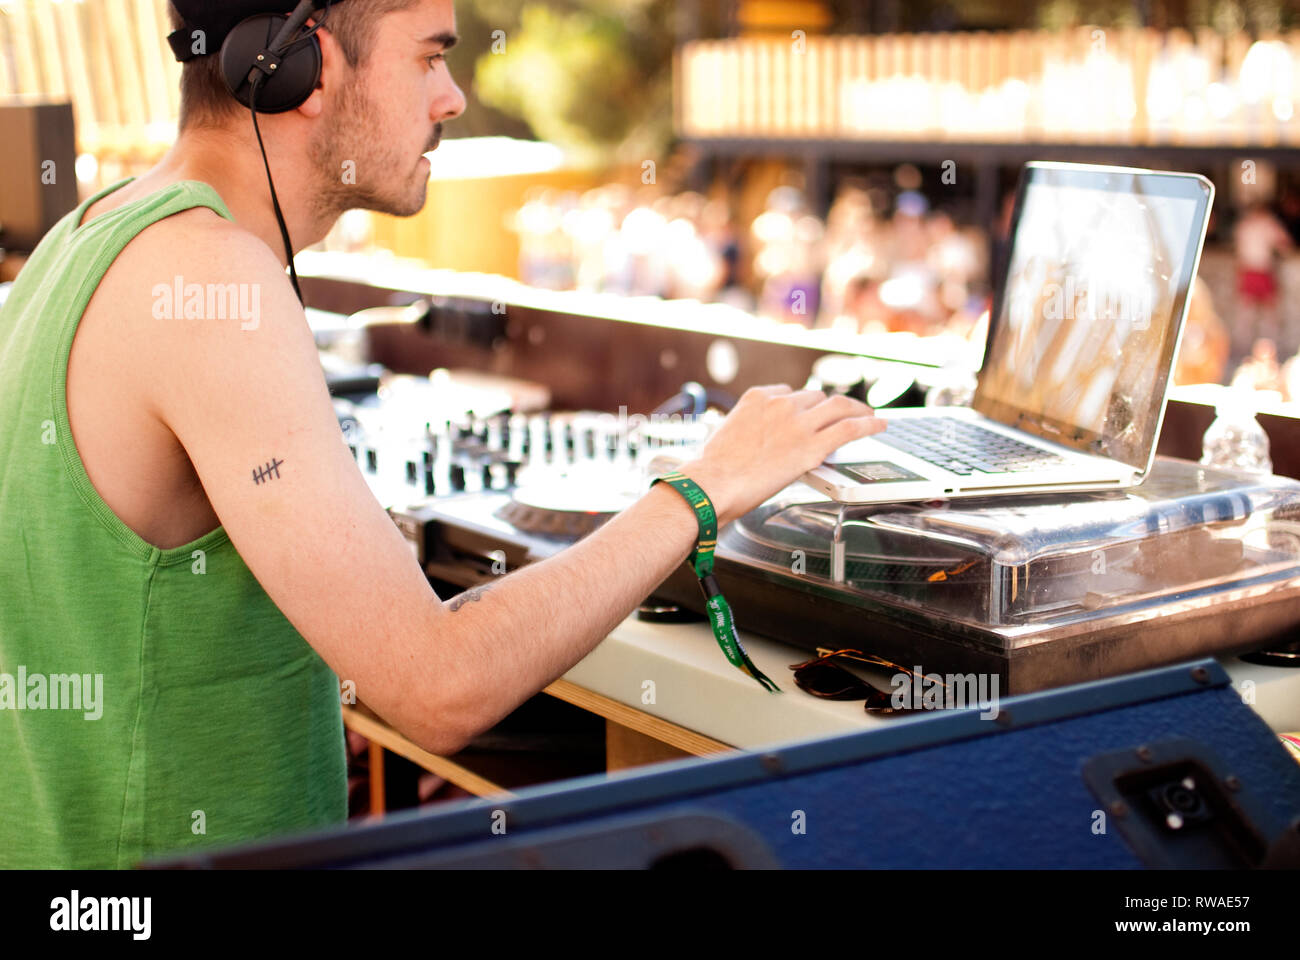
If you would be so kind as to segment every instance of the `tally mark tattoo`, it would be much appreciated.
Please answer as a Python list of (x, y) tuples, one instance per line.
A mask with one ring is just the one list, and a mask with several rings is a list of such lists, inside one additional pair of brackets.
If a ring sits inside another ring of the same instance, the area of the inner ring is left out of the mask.
[(283, 460), (273, 458), (265, 466), (252, 469), (252, 474), (255, 484), (261, 484), (271, 480), (280, 478), (279, 467), (283, 464)]
[(478, 602), (481, 597), (493, 584), (490, 583), (469, 589), (454, 597), (449, 601), (447, 605), (450, 611), (454, 612), (458, 610), (467, 603), (471, 601)]

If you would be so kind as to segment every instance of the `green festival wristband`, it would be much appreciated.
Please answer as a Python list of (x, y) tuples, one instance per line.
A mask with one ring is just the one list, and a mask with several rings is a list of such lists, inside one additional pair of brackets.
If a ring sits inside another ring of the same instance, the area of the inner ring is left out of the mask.
[(718, 644), (731, 664), (749, 675), (770, 692), (779, 692), (779, 688), (755, 666), (741, 643), (736, 630), (731, 609), (712, 573), (718, 530), (717, 516), (711, 501), (696, 483), (681, 473), (674, 472), (655, 479), (650, 485), (663, 481), (679, 492), (695, 510), (699, 532), (697, 543), (689, 558), (705, 596), (709, 623)]

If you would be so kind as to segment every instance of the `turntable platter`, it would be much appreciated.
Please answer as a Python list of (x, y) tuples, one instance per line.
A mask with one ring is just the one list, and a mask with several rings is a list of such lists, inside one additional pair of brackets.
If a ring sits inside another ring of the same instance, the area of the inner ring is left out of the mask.
[[(895, 592), (908, 583), (933, 583), (968, 573), (978, 575), (970, 562), (970, 552), (939, 538), (915, 538), (901, 550), (898, 531), (889, 521), (895, 516), (916, 512), (922, 506), (889, 504), (870, 508), (856, 507), (844, 517), (841, 534), (845, 555), (845, 577), (848, 586), (863, 589), (879, 584)], [(840, 511), (837, 503), (773, 501), (744, 516), (723, 531), (719, 542), (737, 555), (770, 567), (783, 567), (785, 571), (827, 580), (831, 579), (831, 548)], [(981, 572), (987, 578), (987, 564)]]
[[(533, 483), (515, 488), (509, 501), (496, 512), (496, 516), (525, 532), (566, 539), (577, 540), (592, 532), (638, 499), (642, 491), (628, 488), (627, 482), (591, 483), (587, 477), (566, 476)], [(626, 481), (626, 474), (606, 479)]]

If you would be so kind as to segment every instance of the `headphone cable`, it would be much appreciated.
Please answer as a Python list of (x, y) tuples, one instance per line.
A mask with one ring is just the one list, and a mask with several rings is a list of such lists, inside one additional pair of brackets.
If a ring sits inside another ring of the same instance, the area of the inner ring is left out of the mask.
[(305, 302), (300, 287), (294, 263), (294, 256), (288, 230), (280, 206), (269, 166), (269, 162), (258, 124), (256, 106), (256, 95), (263, 78), (260, 74), (252, 82), (250, 90), (250, 108), (254, 128), (266, 173), (274, 210), (285, 250), (291, 282), (294, 290), (301, 304), (305, 307)]
[(329, 15), (332, 0), (324, 0), (324, 6), (323, 6), (320, 19), (287, 46), (284, 52), (286, 54), (292, 49), (308, 39), (325, 26)]
[[(263, 161), (275, 214), (285, 250), (291, 282), (299, 302), (305, 307), (305, 303), (297, 277), (291, 241), (278, 199), (257, 117), (256, 102), (257, 91), (265, 79), (265, 74), (255, 70), (256, 74), (251, 80), (249, 104), (255, 133)], [(321, 18), (300, 36), (284, 44), (277, 56), (282, 58), (321, 29), (328, 18), (331, 0), (324, 0), (324, 8)]]

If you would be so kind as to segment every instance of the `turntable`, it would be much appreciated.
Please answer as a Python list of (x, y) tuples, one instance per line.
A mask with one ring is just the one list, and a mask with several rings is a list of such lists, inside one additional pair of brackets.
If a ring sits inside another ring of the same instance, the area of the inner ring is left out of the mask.
[[(903, 506), (851, 507), (810, 496), (781, 495), (728, 527), (719, 537), (718, 571), (741, 627), (809, 648), (848, 645), (934, 672), (998, 672), (1006, 692), (1019, 693), (1137, 670), (1207, 654), (1254, 650), (1295, 632), (1300, 622), (1300, 483), (1277, 477), (1256, 477), (1201, 467), (1188, 461), (1159, 457), (1148, 481), (1130, 491)], [(674, 574), (659, 593), (697, 609), (689, 578)]]
[(582, 538), (635, 502), (644, 491), (635, 474), (610, 468), (597, 467), (593, 469), (570, 471), (563, 475), (515, 488), (509, 500), (497, 510), (495, 515), (521, 533), (537, 535), (569, 543)]
[[(1161, 457), (1145, 483), (1129, 491), (931, 504), (851, 506), (834, 503), (796, 483), (720, 532), (714, 571), (731, 604), (739, 628), (804, 647), (854, 647), (930, 673), (998, 673), (1003, 692), (1022, 693), (1204, 656), (1258, 649), (1295, 633), (1300, 625), (1300, 482), (1239, 474)], [(568, 476), (542, 495), (521, 487), (514, 492), (486, 491), (429, 502), (394, 515), (418, 547), (429, 575), (466, 587), (507, 569), (547, 557), (589, 533), (645, 490), (634, 470), (627, 488)], [(655, 591), (655, 599), (702, 614), (704, 597), (685, 563)]]

